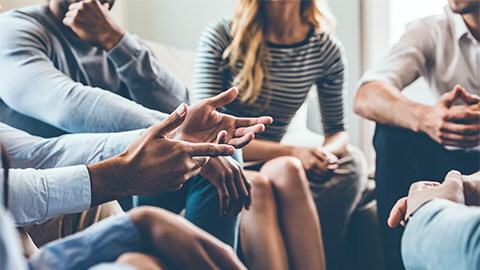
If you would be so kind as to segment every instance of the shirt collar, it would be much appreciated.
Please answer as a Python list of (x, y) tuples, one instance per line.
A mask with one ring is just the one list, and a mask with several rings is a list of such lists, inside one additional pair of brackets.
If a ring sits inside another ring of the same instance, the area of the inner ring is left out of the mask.
[(450, 16), (452, 23), (452, 29), (454, 32), (455, 37), (458, 42), (463, 36), (468, 34), (470, 31), (466, 25), (461, 15), (453, 12), (448, 5), (445, 8), (446, 13)]

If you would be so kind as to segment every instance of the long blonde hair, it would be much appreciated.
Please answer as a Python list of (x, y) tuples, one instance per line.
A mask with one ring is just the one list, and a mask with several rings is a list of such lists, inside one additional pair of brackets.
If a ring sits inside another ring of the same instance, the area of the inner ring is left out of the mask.
[[(240, 92), (240, 101), (251, 105), (255, 103), (263, 88), (268, 82), (268, 75), (265, 58), (264, 23), (262, 5), (259, 3), (263, 0), (238, 0), (235, 7), (234, 18), (231, 29), (232, 41), (223, 54), (223, 59), (227, 62), (229, 67), (236, 73), (233, 84), (239, 88)], [(302, 21), (308, 24), (316, 31), (323, 31), (329, 33), (333, 33), (335, 21), (329, 10), (326, 0), (302, 0), (300, 9)], [(239, 61), (243, 62), (243, 67), (237, 71), (236, 66)]]

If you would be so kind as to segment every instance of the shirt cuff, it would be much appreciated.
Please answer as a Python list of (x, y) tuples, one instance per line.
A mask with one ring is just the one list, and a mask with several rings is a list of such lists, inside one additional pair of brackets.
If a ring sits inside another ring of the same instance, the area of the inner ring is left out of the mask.
[(91, 204), (91, 188), (90, 177), (87, 168), (83, 164), (78, 166), (66, 167), (62, 168), (48, 169), (43, 171), (47, 181), (48, 199), (47, 212), (44, 221), (61, 215), (73, 213), (79, 213), (88, 209)]
[(120, 154), (129, 146), (131, 142), (138, 138), (146, 129), (140, 129), (142, 130), (137, 130), (126, 132), (116, 133), (110, 133), (104, 147), (103, 159), (107, 159)]
[(140, 44), (132, 35), (127, 32), (125, 32), (123, 36), (119, 42), (107, 53), (108, 57), (112, 60), (117, 67), (123, 66), (133, 59), (135, 59), (138, 57), (136, 55), (141, 51)]

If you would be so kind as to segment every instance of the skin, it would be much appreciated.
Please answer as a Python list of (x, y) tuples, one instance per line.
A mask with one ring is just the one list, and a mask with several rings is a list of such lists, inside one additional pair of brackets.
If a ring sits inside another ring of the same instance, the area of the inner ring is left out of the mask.
[[(313, 198), (309, 189), (309, 179), (325, 179), (330, 177), (338, 167), (338, 157), (345, 153), (348, 142), (348, 137), (344, 131), (326, 135), (324, 144), (319, 147), (297, 147), (264, 140), (255, 140), (244, 148), (243, 154), (246, 161), (267, 161), (262, 167), (260, 172), (249, 171), (245, 172), (252, 185), (252, 205), (248, 211), (243, 210), (240, 221), (240, 239), (243, 253), (249, 268), (254, 269), (326, 269), (320, 223)], [(264, 5), (266, 26), (264, 30), (265, 40), (277, 44), (293, 44), (304, 40), (310, 30), (310, 26), (303, 23), (300, 16), (300, 1), (260, 1), (260, 5)]]
[[(215, 142), (218, 133), (225, 130), (225, 142), (238, 148), (245, 146), (254, 138), (254, 133), (263, 132), (266, 124), (270, 124), (273, 120), (269, 117), (251, 118), (238, 118), (219, 113), (216, 109), (233, 101), (238, 94), (238, 90), (233, 88), (212, 99), (205, 100), (191, 106), (190, 113), (183, 124), (168, 134), (168, 138), (198, 143), (206, 142), (211, 143)], [(123, 37), (124, 31), (110, 18), (109, 11), (114, 1), (82, 0), (50, 0), (49, 9), (59, 22), (66, 26), (81, 39), (86, 42), (110, 51)], [(235, 215), (244, 207), (248, 207), (250, 201), (249, 184), (240, 167), (233, 160), (222, 157), (217, 157), (208, 161), (199, 173), (215, 185), (219, 193), (220, 207), (220, 214), (224, 215), (228, 214)], [(69, 4), (65, 8), (65, 3)]]
[(389, 226), (393, 228), (398, 226), (399, 224), (404, 225), (408, 218), (424, 204), (434, 199), (446, 199), (458, 203), (476, 206), (480, 206), (480, 171), (471, 175), (461, 175), (461, 173), (453, 170), (448, 173), (445, 178), (443, 183), (439, 184), (438, 182), (422, 181), (412, 184), (408, 196), (400, 199), (397, 202), (392, 209), (387, 222)]
[[(364, 117), (379, 123), (392, 125), (428, 134), (431, 138), (442, 145), (466, 148), (480, 145), (480, 97), (470, 94), (460, 86), (456, 86), (449, 92), (443, 95), (435, 105), (427, 106), (410, 101), (401, 94), (401, 90), (391, 85), (377, 81), (362, 84), (357, 93), (354, 102), (354, 111)], [(452, 11), (461, 15), (473, 36), (480, 42), (480, 4), (476, 1), (448, 0)], [(460, 98), (466, 105), (454, 106), (452, 102)]]

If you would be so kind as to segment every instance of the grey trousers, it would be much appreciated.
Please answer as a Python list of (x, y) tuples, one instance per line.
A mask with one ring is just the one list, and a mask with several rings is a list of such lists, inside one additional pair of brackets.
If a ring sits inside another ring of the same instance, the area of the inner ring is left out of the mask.
[(324, 245), (327, 269), (340, 269), (347, 256), (346, 247), (346, 232), (351, 216), (355, 210), (361, 198), (362, 193), (366, 187), (367, 177), (367, 167), (365, 158), (360, 150), (352, 146), (348, 146), (348, 152), (339, 161), (339, 167), (334, 175), (329, 179), (321, 183), (310, 181), (310, 186), (320, 219)]

